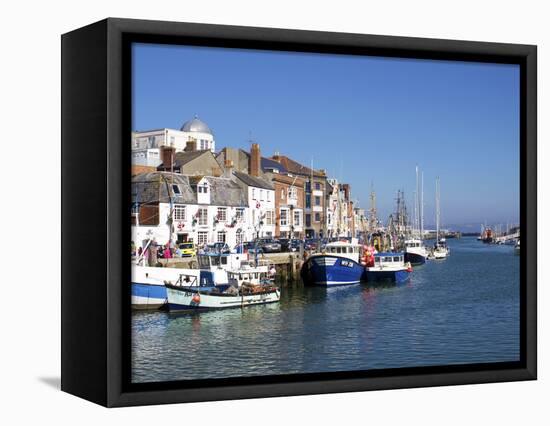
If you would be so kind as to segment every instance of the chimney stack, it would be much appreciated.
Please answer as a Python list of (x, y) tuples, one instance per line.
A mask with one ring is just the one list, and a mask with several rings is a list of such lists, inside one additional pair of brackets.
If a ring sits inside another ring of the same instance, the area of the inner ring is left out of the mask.
[(190, 138), (189, 139), (186, 144), (184, 151), (189, 152), (198, 150), (197, 149), (197, 143), (196, 139)]
[(233, 161), (231, 160), (226, 159), (224, 163), (224, 171), (223, 176), (229, 178), (232, 176), (234, 165)]
[(251, 147), (250, 156), (249, 170), (249, 174), (252, 176), (259, 177), (260, 175), (261, 156), (260, 152), (260, 148), (258, 144), (257, 143), (253, 143)]
[(160, 150), (161, 150), (161, 160), (165, 171), (173, 171), (170, 169), (172, 169), (174, 161), (175, 153), (175, 148), (171, 146), (163, 145)]

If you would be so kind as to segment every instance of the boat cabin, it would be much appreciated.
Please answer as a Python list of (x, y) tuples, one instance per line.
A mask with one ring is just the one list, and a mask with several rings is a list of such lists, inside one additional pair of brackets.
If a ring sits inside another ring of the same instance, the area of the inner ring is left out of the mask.
[(361, 251), (362, 245), (345, 242), (334, 242), (326, 244), (323, 250), (323, 254), (327, 254), (334, 255), (341, 257), (345, 257), (353, 260), (359, 263), (359, 259)]
[(211, 271), (201, 270), (198, 275), (180, 274), (178, 281), (174, 284), (177, 286), (186, 287), (215, 287), (214, 275)]
[(418, 239), (415, 239), (411, 240), (406, 240), (405, 243), (405, 247), (410, 248), (422, 247), (422, 241)]
[(374, 256), (374, 262), (375, 266), (404, 266), (404, 253), (395, 253), (387, 252), (385, 253), (376, 253)]
[(206, 270), (222, 269), (227, 270), (232, 269), (236, 269), (240, 268), (244, 264), (248, 264), (247, 254), (233, 253), (224, 254), (214, 253), (205, 253), (203, 254), (197, 254), (197, 258), (199, 269), (208, 269)]
[(258, 284), (256, 285), (269, 282), (268, 272), (266, 267), (262, 267), (258, 268), (253, 268), (245, 269), (234, 271), (228, 271), (228, 284), (236, 287), (240, 287), (243, 283)]

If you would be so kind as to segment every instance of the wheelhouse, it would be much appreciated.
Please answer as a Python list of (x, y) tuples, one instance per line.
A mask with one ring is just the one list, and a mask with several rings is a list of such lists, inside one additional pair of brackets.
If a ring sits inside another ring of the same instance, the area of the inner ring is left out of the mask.
[(419, 240), (406, 240), (405, 242), (405, 246), (408, 248), (413, 248), (420, 247), (422, 246), (422, 242)]
[(336, 245), (329, 244), (325, 247), (324, 251), (328, 254), (347, 254), (360, 253), (360, 246), (346, 244)]
[(404, 253), (377, 253), (374, 257), (376, 266), (387, 266), (404, 265)]

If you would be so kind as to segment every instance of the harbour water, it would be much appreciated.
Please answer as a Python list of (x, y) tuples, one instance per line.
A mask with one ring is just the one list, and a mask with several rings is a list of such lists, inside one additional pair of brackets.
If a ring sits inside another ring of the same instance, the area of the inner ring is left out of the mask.
[(432, 261), (415, 268), (410, 281), (406, 284), (375, 286), (364, 284), (333, 288), (305, 287), (300, 283), (283, 288), (280, 303), (244, 308), (188, 314), (172, 314), (165, 312), (133, 312), (132, 317), (132, 381), (147, 382), (300, 373), (358, 370), (487, 362), (515, 361), (519, 359), (519, 256), (515, 256), (513, 247), (482, 244), (474, 238), (448, 239), (451, 255), (446, 260)]

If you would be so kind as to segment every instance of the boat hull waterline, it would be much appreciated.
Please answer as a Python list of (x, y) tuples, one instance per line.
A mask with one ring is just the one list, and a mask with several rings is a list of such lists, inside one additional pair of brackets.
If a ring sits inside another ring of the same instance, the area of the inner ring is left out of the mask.
[(238, 308), (271, 303), (279, 302), (280, 298), (280, 291), (277, 289), (268, 290), (256, 293), (246, 294), (237, 294), (237, 295), (221, 293), (212, 294), (207, 290), (202, 290), (198, 288), (182, 287), (171, 285), (166, 285), (169, 311), (195, 311), (217, 309)]
[(389, 282), (402, 283), (407, 282), (410, 278), (411, 273), (408, 269), (402, 270), (370, 270), (367, 268), (366, 274), (367, 282), (371, 283), (376, 282)]
[(408, 252), (405, 252), (405, 262), (407, 262), (412, 263), (410, 264), (414, 266), (418, 266), (424, 264), (425, 264), (427, 256), (424, 256), (421, 254), (410, 252), (406, 251)]
[(132, 282), (131, 287), (131, 305), (133, 309), (143, 310), (146, 309), (158, 309), (164, 306), (167, 302), (167, 293), (164, 284), (149, 284)]

